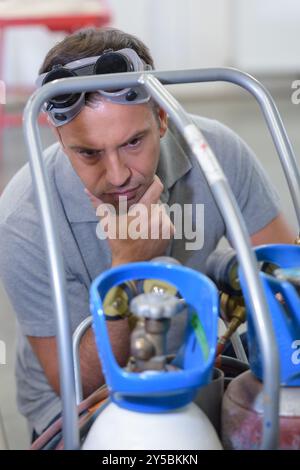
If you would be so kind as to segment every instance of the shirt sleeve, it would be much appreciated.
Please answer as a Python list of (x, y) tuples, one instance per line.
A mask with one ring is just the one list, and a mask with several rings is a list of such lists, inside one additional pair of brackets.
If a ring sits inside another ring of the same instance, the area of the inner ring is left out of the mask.
[[(0, 256), (0, 272), (3, 283), (11, 302), (24, 335), (28, 336), (47, 337), (56, 335), (56, 320), (46, 256), (44, 249), (44, 239), (36, 234), (30, 222), (23, 219), (21, 224), (15, 220), (11, 223), (3, 222), (0, 226), (1, 249)], [(87, 287), (71, 274), (67, 272), (67, 283), (66, 281), (68, 310), (70, 313), (72, 333), (81, 321), (89, 315), (89, 296)]]
[(280, 214), (280, 204), (279, 197), (268, 176), (253, 152), (245, 142), (231, 130), (222, 124), (216, 122), (215, 140), (208, 132), (207, 139), (213, 148), (226, 176), (244, 218), (249, 234), (251, 235), (259, 231)]

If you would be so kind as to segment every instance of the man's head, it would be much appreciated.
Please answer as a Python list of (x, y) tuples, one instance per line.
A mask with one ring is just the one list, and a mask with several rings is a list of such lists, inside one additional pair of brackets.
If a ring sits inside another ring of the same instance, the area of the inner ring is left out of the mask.
[[(127, 195), (128, 205), (138, 201), (153, 180), (158, 162), (160, 146), (160, 139), (164, 134), (167, 128), (167, 120), (165, 112), (160, 109), (151, 101), (146, 100), (143, 104), (118, 104), (110, 101), (98, 93), (86, 93), (84, 105), (75, 117), (65, 124), (54, 127), (55, 132), (65, 152), (68, 156), (75, 170), (89, 191), (106, 202), (117, 205), (119, 194)], [(131, 49), (137, 54), (141, 61), (152, 68), (153, 61), (148, 49), (141, 41), (133, 36), (111, 28), (102, 30), (92, 29), (84, 30), (67, 37), (48, 53), (40, 70), (41, 74), (52, 70), (54, 66), (65, 65), (76, 60), (98, 56), (108, 50), (117, 51), (124, 49)]]
[[(133, 71), (140, 72), (151, 69), (153, 65), (153, 61), (143, 43), (134, 37), (115, 29), (98, 30), (93, 28), (70, 35), (51, 50), (47, 56), (41, 69), (37, 84), (42, 85), (57, 79), (79, 76), (97, 75)], [(45, 105), (50, 121), (54, 126), (58, 127), (68, 123), (78, 114), (85, 105), (91, 93), (84, 92), (78, 93), (65, 93), (51, 98)], [(110, 101), (121, 104), (140, 104), (150, 101), (150, 95), (143, 87), (139, 86), (114, 90), (113, 85), (111, 90), (99, 90), (98, 95), (100, 94)]]

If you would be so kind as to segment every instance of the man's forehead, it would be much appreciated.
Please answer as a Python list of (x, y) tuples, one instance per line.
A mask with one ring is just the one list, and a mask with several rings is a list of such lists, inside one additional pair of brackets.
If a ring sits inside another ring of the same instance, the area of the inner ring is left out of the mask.
[[(131, 110), (126, 110), (123, 108), (132, 108), (134, 106), (113, 105), (106, 108), (105, 110), (100, 108), (94, 109), (86, 107), (73, 121), (60, 128), (61, 135), (69, 140), (69, 145), (90, 145), (97, 142), (102, 139), (105, 140), (110, 139), (124, 141), (124, 142), (139, 133), (150, 131), (156, 123), (151, 108)], [(115, 106), (121, 107), (121, 110), (114, 109)], [(138, 108), (145, 105), (138, 105), (134, 108)]]
[(112, 103), (106, 100), (101, 100), (94, 106), (85, 105), (81, 112), (69, 123), (61, 127), (64, 128), (70, 128), (79, 123), (83, 125), (87, 120), (89, 125), (91, 121), (99, 122), (104, 122), (113, 120), (117, 122), (122, 120), (124, 125), (126, 123), (125, 118), (126, 118), (132, 122), (145, 118), (146, 119), (153, 115), (153, 107), (149, 104), (127, 105)]

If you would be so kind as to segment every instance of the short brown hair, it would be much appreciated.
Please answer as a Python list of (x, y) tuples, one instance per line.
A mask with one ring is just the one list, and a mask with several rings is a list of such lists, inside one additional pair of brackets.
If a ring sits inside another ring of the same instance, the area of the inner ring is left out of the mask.
[(94, 56), (101, 55), (106, 49), (119, 50), (125, 48), (130, 48), (134, 50), (144, 62), (154, 68), (153, 60), (149, 50), (145, 44), (135, 36), (114, 28), (87, 28), (78, 31), (66, 37), (49, 51), (39, 71), (40, 74), (50, 71), (56, 65), (64, 65), (72, 61)]

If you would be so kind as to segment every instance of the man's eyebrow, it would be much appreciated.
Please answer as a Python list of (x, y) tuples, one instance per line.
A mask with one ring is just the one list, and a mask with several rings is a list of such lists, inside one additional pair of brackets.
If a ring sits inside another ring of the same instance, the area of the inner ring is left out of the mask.
[(103, 150), (101, 149), (97, 149), (90, 147), (79, 145), (71, 145), (70, 144), (69, 149), (74, 150), (91, 151), (96, 152), (100, 152)]
[[(133, 140), (136, 138), (146, 134), (149, 130), (147, 127), (136, 132), (119, 145), (119, 147), (125, 145), (132, 140)], [(69, 149), (74, 150), (100, 152), (101, 152), (104, 150), (91, 147), (79, 145), (71, 145), (70, 144)]]

